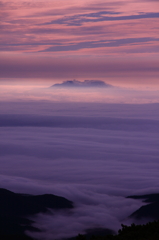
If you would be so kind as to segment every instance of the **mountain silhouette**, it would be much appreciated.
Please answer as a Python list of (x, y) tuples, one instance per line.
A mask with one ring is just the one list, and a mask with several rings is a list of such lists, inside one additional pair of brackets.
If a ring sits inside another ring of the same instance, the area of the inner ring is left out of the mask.
[(148, 204), (141, 207), (129, 216), (137, 219), (141, 219), (145, 218), (155, 220), (159, 220), (159, 194), (157, 193), (155, 194), (139, 195), (132, 196), (128, 196), (127, 198), (138, 199), (143, 199), (143, 202)]
[(51, 194), (37, 195), (21, 194), (15, 193), (5, 189), (1, 188), (0, 189), (0, 239), (32, 239), (24, 234), (26, 230), (35, 231), (40, 231), (40, 230), (31, 226), (33, 222), (33, 221), (28, 219), (29, 216), (40, 213), (45, 213), (50, 211), (50, 209), (69, 209), (73, 208), (73, 203), (65, 198), (57, 196)]
[(55, 84), (51, 86), (51, 88), (54, 87), (62, 87), (60, 88), (67, 87), (73, 87), (77, 88), (80, 87), (78, 88), (84, 87), (88, 88), (97, 87), (112, 87), (112, 86), (108, 84), (103, 81), (99, 80), (84, 80), (83, 82), (76, 80), (68, 80), (66, 81), (65, 81), (62, 83)]

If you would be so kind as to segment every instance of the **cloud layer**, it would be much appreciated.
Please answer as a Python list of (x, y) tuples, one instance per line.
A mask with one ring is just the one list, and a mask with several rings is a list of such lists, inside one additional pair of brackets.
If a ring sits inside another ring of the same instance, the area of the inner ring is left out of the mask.
[(39, 215), (35, 217), (36, 222), (35, 226), (40, 227), (43, 231), (40, 233), (34, 233), (34, 237), (41, 239), (52, 239), (53, 235), (57, 239), (68, 237), (72, 237), (91, 228), (109, 228), (116, 231), (120, 226), (121, 222), (126, 222), (127, 216), (141, 206), (141, 201), (124, 198), (129, 195), (157, 192), (159, 179), (158, 174), (158, 160), (159, 152), (158, 147), (159, 143), (158, 130), (159, 123), (158, 104), (142, 105), (129, 105), (66, 103), (36, 102), (31, 103), (27, 102), (11, 103), (4, 102), (1, 106), (0, 127), (3, 138), (0, 139), (0, 156), (1, 160), (0, 167), (0, 174), (1, 186), (17, 192), (38, 194), (45, 193), (51, 193), (68, 198), (73, 201), (75, 205), (75, 209), (68, 213), (58, 212), (54, 212), (53, 215)]

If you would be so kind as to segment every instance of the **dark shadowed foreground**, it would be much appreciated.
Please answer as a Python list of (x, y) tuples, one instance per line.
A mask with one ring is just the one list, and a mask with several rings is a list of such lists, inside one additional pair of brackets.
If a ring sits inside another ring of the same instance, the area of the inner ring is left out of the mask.
[(138, 225), (132, 224), (131, 226), (127, 226), (122, 224), (122, 229), (119, 230), (117, 235), (95, 236), (97, 235), (95, 235), (90, 238), (89, 238), (85, 235), (80, 235), (75, 239), (78, 240), (89, 240), (87, 239), (94, 240), (158, 240), (159, 238), (159, 221), (154, 221), (156, 222), (150, 222), (146, 224), (142, 225)]
[(139, 199), (143, 199), (145, 203), (149, 203), (141, 207), (130, 216), (131, 217), (138, 219), (146, 219), (159, 220), (159, 194), (147, 194), (149, 195), (134, 196), (130, 196), (127, 198)]
[[(26, 240), (30, 240), (35, 239), (26, 235), (25, 231), (29, 230), (30, 231), (39, 232), (42, 230), (31, 226), (35, 222), (29, 218), (34, 214), (43, 213), (52, 214), (51, 209), (58, 210), (63, 210), (67, 213), (69, 209), (73, 208), (73, 203), (65, 198), (56, 196), (51, 194), (37, 195), (22, 194), (14, 193), (6, 189), (0, 188), (0, 239), (7, 240)], [(139, 225), (131, 224), (131, 226), (127, 226), (122, 224), (122, 229), (119, 230), (117, 235), (113, 235), (116, 233), (109, 229), (96, 228), (92, 229), (88, 229), (85, 231), (85, 235), (78, 235), (78, 237), (69, 238), (66, 240), (90, 240), (88, 239), (95, 240), (114, 240), (155, 240), (159, 239), (159, 221), (150, 222), (145, 225)], [(130, 218), (137, 219), (147, 219), (158, 220), (159, 218), (159, 194), (147, 194), (149, 195), (130, 196), (126, 198), (143, 199), (143, 202), (148, 203), (140, 208), (129, 216)], [(52, 236), (52, 240), (55, 238)]]
[(49, 212), (49, 209), (59, 210), (60, 209), (68, 209), (73, 208), (73, 206), (72, 202), (62, 197), (59, 197), (51, 194), (39, 195), (35, 196), (26, 194), (18, 194), (1, 188), (0, 191), (0, 239), (7, 239), (7, 237), (12, 236), (13, 239), (33, 239), (24, 235), (26, 230), (35, 231), (39, 231), (41, 230), (30, 225), (34, 222), (33, 221), (29, 219), (28, 220), (29, 216), (42, 212), (44, 213)]

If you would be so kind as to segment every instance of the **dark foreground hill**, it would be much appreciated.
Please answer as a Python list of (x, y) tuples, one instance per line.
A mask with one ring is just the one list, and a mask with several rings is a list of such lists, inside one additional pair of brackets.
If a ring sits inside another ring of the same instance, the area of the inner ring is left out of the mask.
[(40, 231), (40, 229), (34, 228), (30, 225), (34, 222), (30, 220), (29, 221), (28, 216), (31, 216), (35, 214), (48, 212), (50, 208), (51, 209), (68, 209), (73, 208), (73, 203), (65, 198), (56, 196), (51, 194), (37, 195), (38, 196), (24, 194), (20, 194), (14, 193), (5, 189), (0, 188), (0, 240), (7, 240), (14, 239), (18, 240), (23, 239), (31, 239), (30, 237), (26, 236), (24, 232), (27, 230), (33, 231)]
[[(36, 196), (32, 195), (14, 193), (5, 189), (0, 188), (0, 240), (34, 240), (24, 234), (26, 230), (35, 231), (40, 231), (40, 229), (35, 228), (31, 226), (33, 221), (29, 220), (29, 216), (42, 212), (44, 213), (49, 211), (49, 209), (68, 209), (73, 208), (73, 203), (65, 198), (56, 196), (51, 194), (39, 195)], [(148, 223), (144, 225), (137, 225), (133, 224), (129, 226), (122, 225), (122, 228), (116, 236), (110, 229), (91, 229), (87, 230), (85, 235), (79, 235), (78, 237), (70, 239), (71, 240), (75, 239), (80, 240), (140, 240), (159, 240), (159, 194), (147, 194), (149, 195), (131, 196), (127, 198), (142, 199), (145, 205), (140, 208), (129, 216), (130, 217), (136, 219), (151, 219), (156, 221)]]
[(142, 195), (136, 196), (138, 195), (126, 197), (129, 198), (138, 199), (142, 199), (144, 203), (149, 203), (141, 207), (136, 211), (130, 215), (130, 217), (138, 219), (144, 219), (159, 220), (159, 194), (149, 194), (147, 195)]
[(94, 240), (159, 240), (159, 221), (154, 221), (156, 222), (151, 222), (144, 225), (137, 225), (133, 224), (130, 226), (128, 226), (122, 225), (122, 229), (120, 229), (117, 235), (95, 236), (95, 235), (90, 238), (87, 237), (87, 235), (80, 235), (75, 239), (78, 240), (89, 240), (87, 239)]

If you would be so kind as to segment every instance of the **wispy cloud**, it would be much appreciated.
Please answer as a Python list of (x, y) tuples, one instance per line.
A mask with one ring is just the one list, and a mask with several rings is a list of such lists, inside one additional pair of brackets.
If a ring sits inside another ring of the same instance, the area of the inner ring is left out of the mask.
[(121, 46), (129, 44), (138, 44), (150, 42), (155, 41), (159, 41), (159, 39), (151, 38), (152, 37), (149, 37), (145, 38), (135, 38), (121, 39), (104, 41), (98, 41), (86, 42), (82, 42), (75, 44), (70, 44), (66, 46), (54, 46), (44, 50), (45, 51), (54, 51), (52, 52), (61, 51), (73, 51), (86, 48), (95, 48), (110, 47), (114, 47)]
[(104, 16), (107, 15), (117, 15), (121, 13), (115, 12), (108, 12), (104, 11), (102, 12), (91, 13), (87, 14), (77, 15), (61, 18), (49, 22), (43, 23), (44, 25), (57, 24), (64, 24), (70, 26), (80, 26), (84, 23), (89, 22), (95, 22), (112, 21), (131, 20), (133, 20), (151, 18), (159, 18), (159, 13), (140, 13), (135, 15), (125, 16)]

